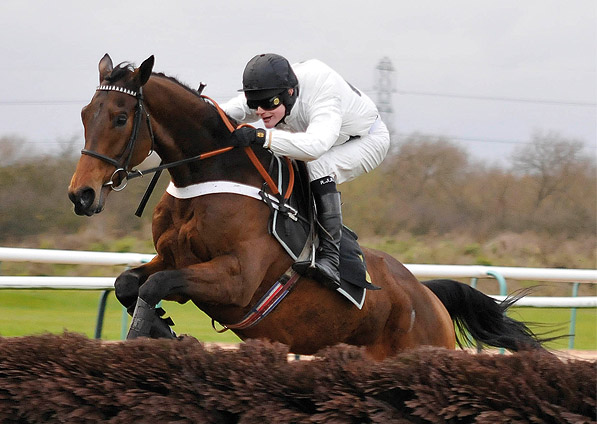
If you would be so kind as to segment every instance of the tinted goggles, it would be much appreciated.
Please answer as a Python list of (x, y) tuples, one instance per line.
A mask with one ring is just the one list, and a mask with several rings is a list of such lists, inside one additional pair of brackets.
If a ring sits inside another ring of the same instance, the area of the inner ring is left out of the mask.
[(247, 99), (247, 104), (249, 108), (255, 110), (260, 107), (264, 110), (271, 110), (275, 109), (281, 105), (282, 103), (281, 93), (268, 99), (252, 100)]

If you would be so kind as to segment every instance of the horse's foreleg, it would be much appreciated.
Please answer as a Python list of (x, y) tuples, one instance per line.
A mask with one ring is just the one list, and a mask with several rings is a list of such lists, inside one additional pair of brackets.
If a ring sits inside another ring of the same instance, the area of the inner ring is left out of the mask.
[[(157, 272), (163, 271), (166, 267), (160, 256), (156, 256), (153, 260), (146, 264), (123, 272), (115, 281), (115, 293), (117, 298), (131, 316), (135, 316), (135, 310), (140, 307), (143, 308), (143, 305), (139, 306), (138, 298), (139, 296), (139, 289), (151, 275)], [(140, 315), (145, 315), (145, 324), (148, 325), (147, 334), (153, 337), (164, 337), (171, 338), (176, 336), (169, 327), (174, 323), (169, 319), (165, 319), (159, 318), (165, 313), (161, 308), (158, 310), (155, 309), (145, 308), (146, 312)], [(129, 336), (131, 336), (131, 330), (129, 330)]]
[(198, 264), (179, 270), (165, 270), (152, 274), (139, 289), (131, 329), (127, 338), (145, 337), (152, 336), (150, 330), (156, 316), (155, 307), (160, 300), (164, 299), (173, 300), (190, 299), (224, 305), (242, 305), (248, 303), (255, 288), (250, 284), (242, 284), (248, 281), (260, 281), (255, 275), (241, 275), (241, 267), (237, 258), (231, 255), (224, 255), (204, 263)]
[(139, 292), (140, 286), (145, 283), (149, 276), (157, 272), (162, 271), (166, 268), (164, 263), (160, 257), (156, 256), (149, 262), (138, 267), (127, 270), (120, 274), (115, 281), (115, 294), (120, 303), (132, 314)]

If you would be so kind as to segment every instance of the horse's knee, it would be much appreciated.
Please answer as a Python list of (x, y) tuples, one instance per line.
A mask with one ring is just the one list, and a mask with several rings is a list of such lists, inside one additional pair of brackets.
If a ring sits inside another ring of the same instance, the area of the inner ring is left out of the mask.
[(132, 271), (124, 271), (116, 280), (114, 284), (115, 290), (115, 294), (120, 303), (127, 308), (135, 304), (139, 293), (140, 277)]
[(164, 278), (159, 278), (161, 277), (160, 273), (156, 273), (149, 278), (138, 290), (138, 296), (150, 305), (155, 306), (165, 295), (164, 284)]
[(138, 296), (150, 305), (155, 306), (160, 301), (169, 295), (176, 294), (181, 294), (184, 290), (184, 281), (179, 271), (162, 271), (151, 275), (143, 285), (139, 287)]

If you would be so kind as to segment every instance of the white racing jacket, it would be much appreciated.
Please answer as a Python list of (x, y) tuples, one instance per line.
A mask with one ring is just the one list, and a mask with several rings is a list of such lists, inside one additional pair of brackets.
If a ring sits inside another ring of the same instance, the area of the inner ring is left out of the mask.
[[(357, 136), (362, 137), (368, 135), (379, 114), (374, 103), (368, 96), (351, 86), (336, 72), (320, 61), (314, 59), (291, 65), (299, 81), (299, 94), (290, 114), (274, 129), (267, 130), (265, 146), (276, 154), (308, 162), (318, 159), (334, 146), (343, 144), (351, 138)], [(244, 93), (220, 106), (227, 114), (238, 121), (248, 123), (260, 120), (255, 111), (248, 108)], [(386, 145), (382, 156), (379, 163), (387, 150)]]

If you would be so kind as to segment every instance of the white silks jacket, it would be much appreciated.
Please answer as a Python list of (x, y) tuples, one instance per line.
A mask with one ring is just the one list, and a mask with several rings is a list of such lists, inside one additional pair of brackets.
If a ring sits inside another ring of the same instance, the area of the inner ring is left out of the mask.
[[(313, 59), (291, 65), (299, 82), (299, 95), (289, 115), (273, 129), (267, 130), (264, 147), (268, 148), (275, 154), (307, 162), (311, 180), (330, 175), (334, 176), (338, 183), (349, 180), (364, 172), (368, 172), (381, 163), (389, 148), (389, 133), (379, 118), (379, 113), (373, 101), (365, 94), (353, 87), (336, 72), (320, 61)], [(246, 123), (257, 122), (259, 118), (255, 111), (248, 108), (244, 92), (221, 106), (227, 114), (238, 121)], [(351, 148), (337, 149), (341, 145), (354, 144)]]

